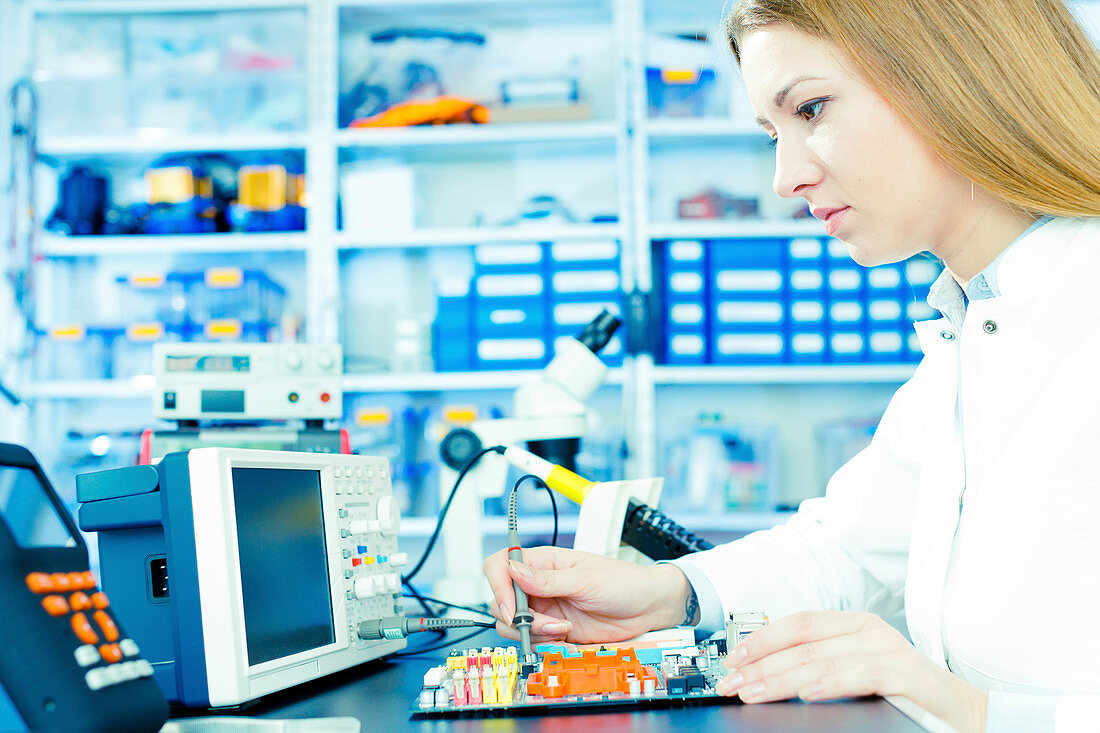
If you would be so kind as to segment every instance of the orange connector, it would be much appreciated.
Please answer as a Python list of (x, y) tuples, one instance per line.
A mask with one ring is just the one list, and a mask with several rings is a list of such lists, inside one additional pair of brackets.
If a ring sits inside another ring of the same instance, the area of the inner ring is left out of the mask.
[(595, 650), (583, 650), (581, 657), (565, 657), (559, 652), (547, 653), (543, 659), (543, 671), (531, 674), (527, 683), (527, 694), (559, 699), (562, 695), (599, 694), (614, 692), (630, 693), (629, 678), (634, 676), (642, 686), (647, 679), (652, 679), (655, 687), (657, 680), (657, 672), (639, 662), (632, 648), (625, 648), (613, 653), (600, 653)]

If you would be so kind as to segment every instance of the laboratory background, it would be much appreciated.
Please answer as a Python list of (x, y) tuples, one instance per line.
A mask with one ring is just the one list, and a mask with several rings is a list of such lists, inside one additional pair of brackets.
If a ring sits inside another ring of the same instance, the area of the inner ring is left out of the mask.
[[(774, 154), (745, 97), (722, 31), (723, 1), (705, 0), (0, 0), (0, 270), (0, 440), (30, 446), (69, 507), (76, 509), (75, 474), (137, 463), (148, 431), (176, 430), (159, 405), (153, 345), (339, 345), (338, 415), (323, 420), (324, 431), (344, 431), (348, 451), (389, 460), (404, 549), (416, 556), (441, 509), (439, 442), (449, 431), (477, 420), (513, 416), (517, 388), (542, 380), (559, 338), (575, 336), (605, 308), (625, 322), (598, 354), (610, 370), (588, 400), (576, 471), (593, 481), (664, 476), (660, 507), (688, 529), (717, 542), (780, 522), (804, 499), (822, 494), (830, 473), (867, 444), (893, 392), (912, 374), (920, 357), (911, 322), (933, 316), (924, 299), (941, 266), (930, 255), (867, 270), (856, 265), (799, 201), (782, 199), (771, 191)], [(520, 499), (526, 532), (551, 533), (550, 504), (533, 490)], [(284, 421), (242, 412), (240, 420), (265, 445), (264, 430), (303, 428), (289, 412)], [(489, 497), (481, 533), (504, 535), (504, 501)], [(1100, 1), (1070, 3), (1098, 39)], [(575, 526), (576, 507), (559, 500), (563, 537)]]

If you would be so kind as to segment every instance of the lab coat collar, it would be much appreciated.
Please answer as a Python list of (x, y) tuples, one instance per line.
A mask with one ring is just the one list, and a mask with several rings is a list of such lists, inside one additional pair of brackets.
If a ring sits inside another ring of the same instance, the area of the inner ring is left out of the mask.
[(1100, 229), (1100, 219), (1072, 218), (1054, 218), (1044, 225), (1030, 232), (1014, 243), (1005, 253), (998, 272), (998, 281), (1002, 296), (1013, 299), (1027, 298), (1037, 288), (1046, 288), (1059, 282), (1065, 275), (1076, 271), (1079, 258), (1073, 253), (1084, 244), (1095, 248), (1096, 242), (1085, 242), (1089, 237), (1085, 234), (1091, 231), (1094, 238)]

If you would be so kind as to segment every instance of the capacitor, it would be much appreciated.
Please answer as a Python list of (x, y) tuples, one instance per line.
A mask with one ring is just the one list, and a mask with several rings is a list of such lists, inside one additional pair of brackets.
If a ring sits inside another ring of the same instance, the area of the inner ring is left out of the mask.
[(648, 696), (655, 694), (656, 689), (656, 685), (655, 680), (651, 679), (646, 679), (643, 683), (643, 694)]
[(420, 708), (430, 708), (434, 706), (435, 702), (435, 693), (437, 688), (423, 688), (420, 694), (419, 703)]
[(440, 708), (449, 706), (450, 704), (451, 696), (445, 688), (441, 687), (435, 690), (434, 701), (435, 706)]
[(634, 675), (630, 675), (627, 677), (628, 689), (629, 694), (633, 696), (638, 696), (641, 692), (641, 681)]

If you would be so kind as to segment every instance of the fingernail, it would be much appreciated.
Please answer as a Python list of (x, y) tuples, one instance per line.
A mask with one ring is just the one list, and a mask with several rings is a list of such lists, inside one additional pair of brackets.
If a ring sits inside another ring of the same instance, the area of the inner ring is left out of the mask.
[(553, 621), (544, 623), (541, 629), (541, 634), (549, 636), (566, 634), (572, 629), (571, 624), (565, 621)]
[(508, 618), (504, 601), (500, 600), (497, 605), (500, 612), (500, 618), (504, 619)]
[(816, 699), (823, 691), (823, 687), (820, 683), (816, 682), (809, 685), (799, 692), (799, 697), (808, 700)]
[(743, 698), (750, 698), (758, 696), (765, 691), (765, 683), (761, 682), (757, 682), (745, 687), (740, 690), (740, 696)]
[(743, 676), (739, 673), (731, 673), (722, 679), (716, 688), (716, 692), (721, 695), (729, 695), (738, 691), (743, 683)]
[(533, 578), (533, 573), (532, 569), (524, 564), (511, 560), (509, 560), (510, 567), (518, 574), (526, 578)]
[(727, 667), (733, 667), (738, 665), (746, 659), (747, 655), (747, 649), (743, 646), (738, 646), (726, 658), (726, 663)]

